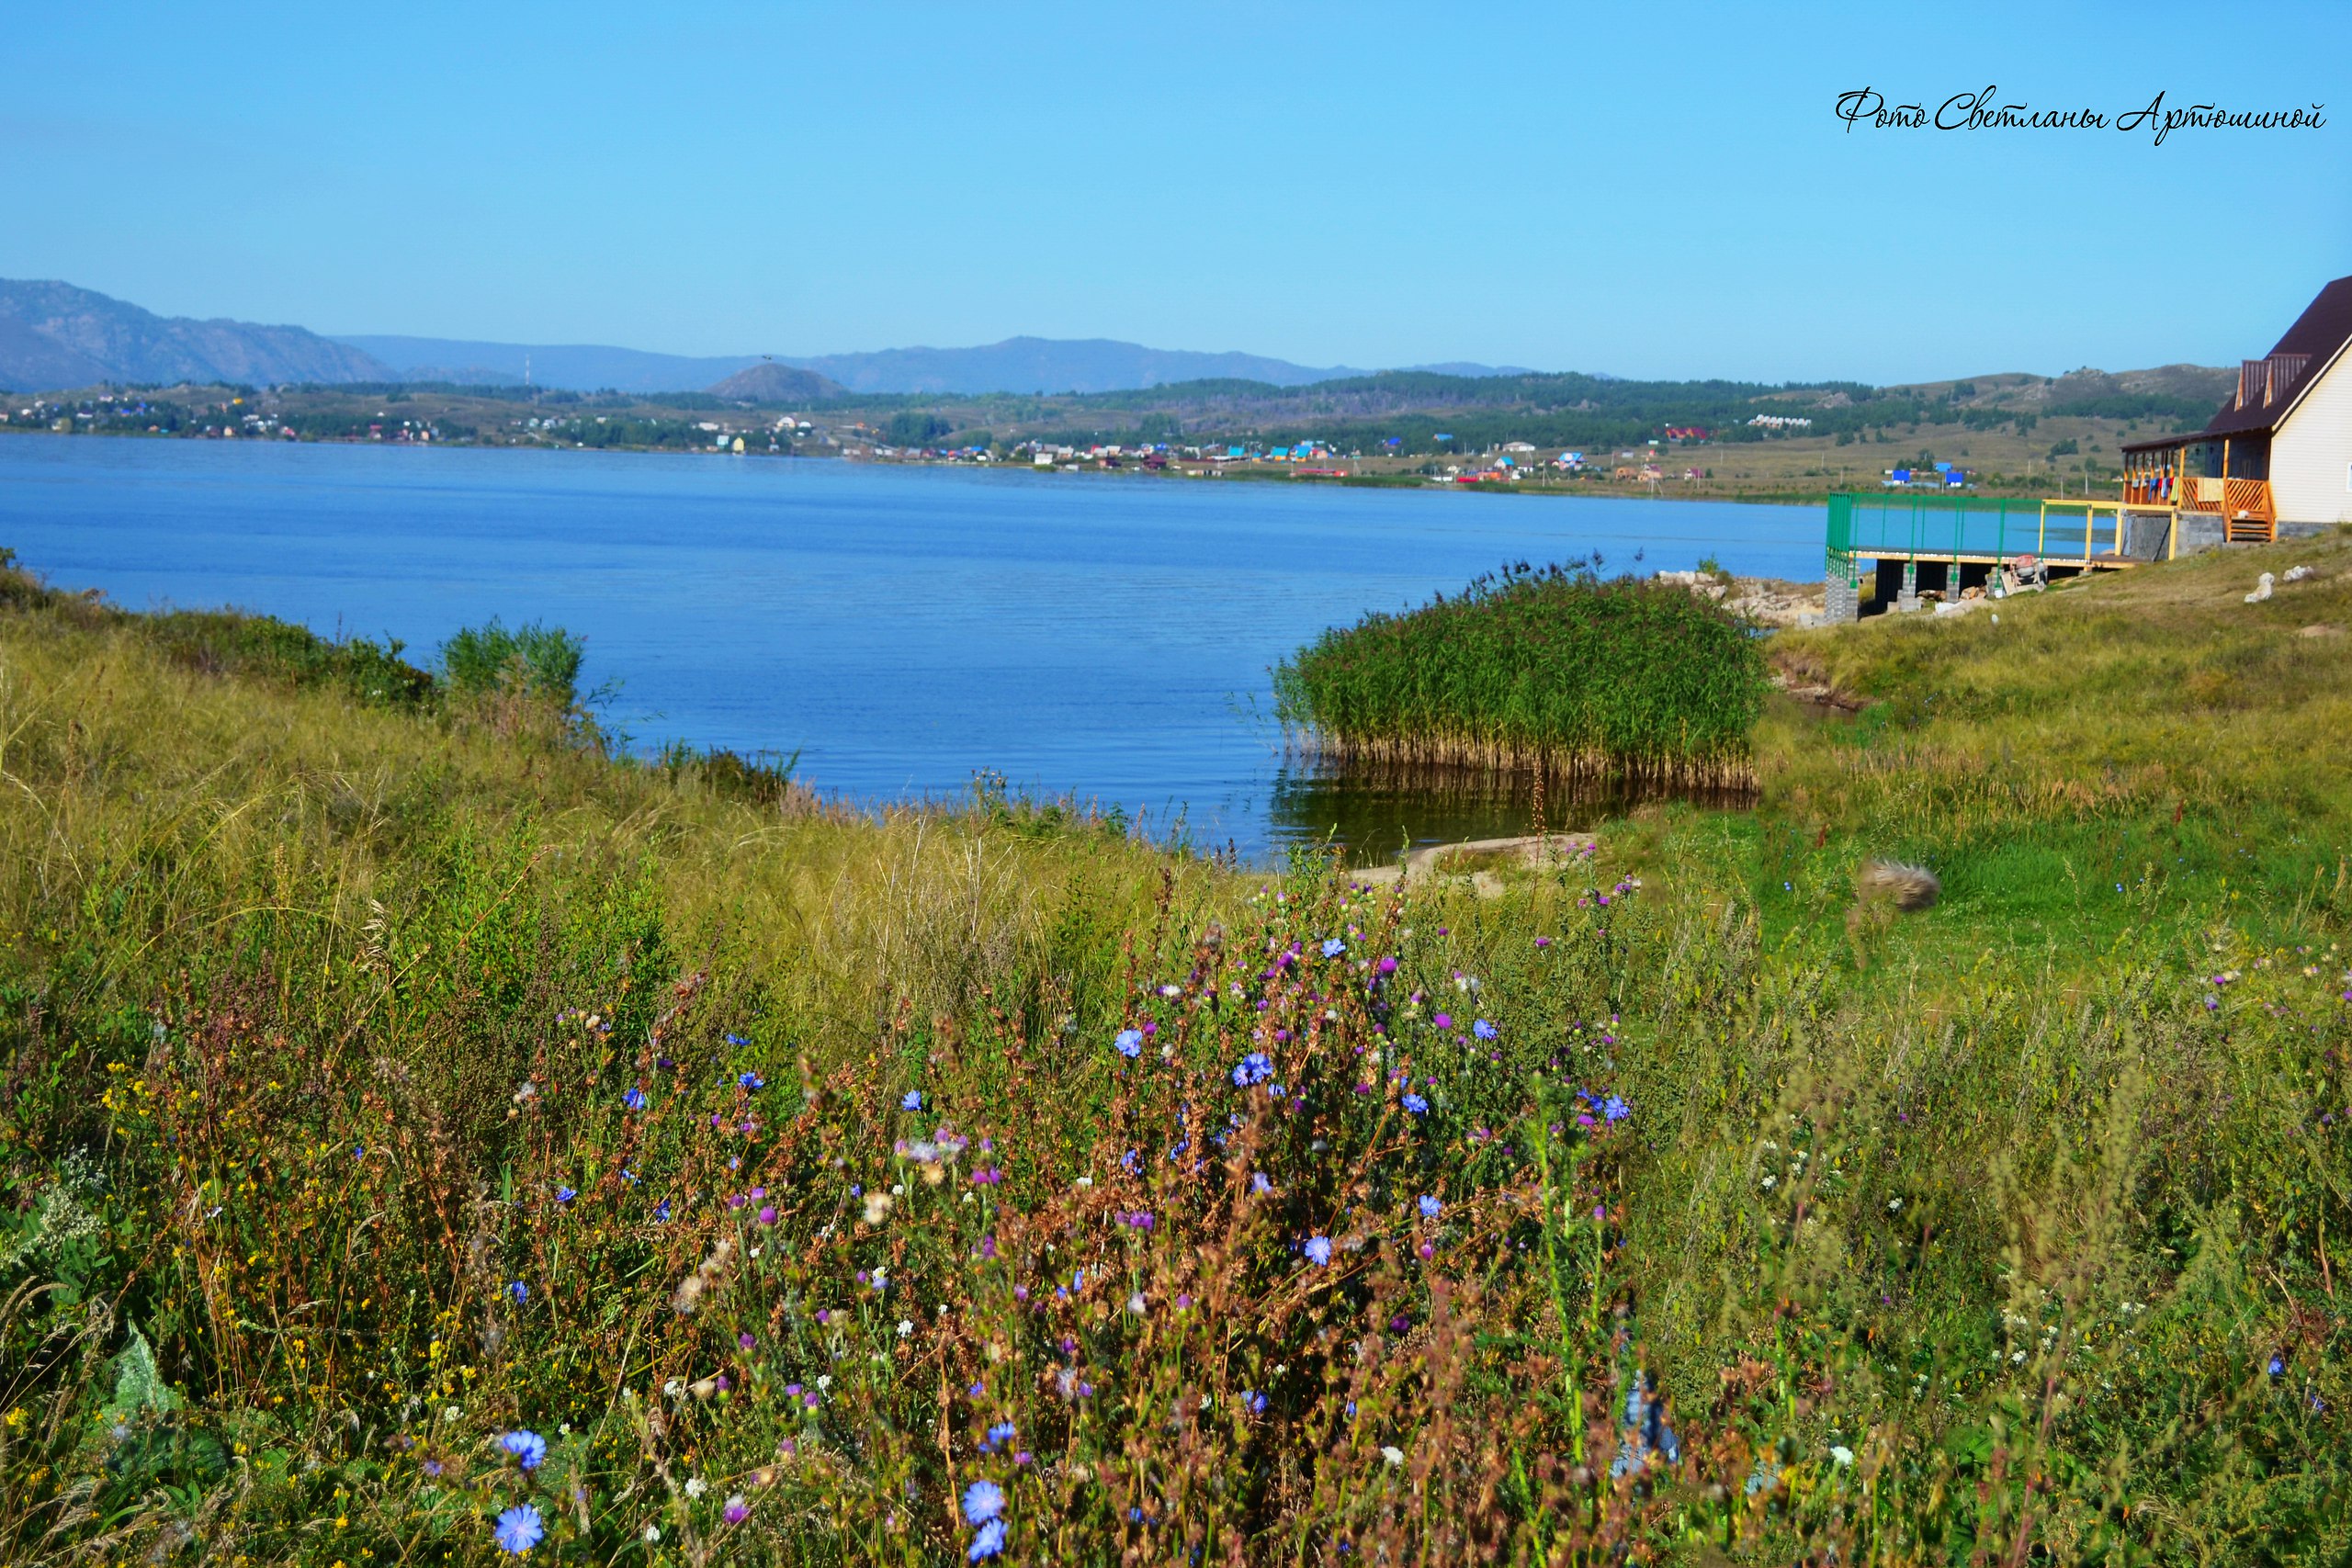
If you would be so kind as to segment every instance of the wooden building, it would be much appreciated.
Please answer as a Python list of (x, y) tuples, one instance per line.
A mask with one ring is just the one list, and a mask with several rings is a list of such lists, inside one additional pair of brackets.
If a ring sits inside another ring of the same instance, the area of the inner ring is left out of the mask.
[(2352, 276), (2328, 283), (2266, 357), (2242, 361), (2236, 391), (2198, 432), (2125, 445), (2124, 507), (2173, 511), (2178, 531), (2172, 553), (2228, 540), (2266, 541), (2339, 522), (2352, 522)]

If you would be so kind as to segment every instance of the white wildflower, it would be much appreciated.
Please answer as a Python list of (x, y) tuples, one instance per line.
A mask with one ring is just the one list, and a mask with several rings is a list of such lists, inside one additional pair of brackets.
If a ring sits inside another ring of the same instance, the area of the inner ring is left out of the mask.
[(690, 1498), (698, 1498), (707, 1491), (707, 1483), (698, 1476), (690, 1476), (684, 1488)]
[(1401, 1466), (1406, 1457), (1402, 1450), (1393, 1446), (1384, 1446), (1380, 1450), (1383, 1459), (1386, 1464), (1392, 1467)]
[(1854, 1456), (1850, 1449), (1841, 1445), (1831, 1447), (1829, 1451), (1834, 1462), (1840, 1467), (1849, 1466), (1853, 1463)]
[(908, 1319), (900, 1319), (897, 1325), (898, 1337), (903, 1339), (909, 1337), (911, 1334), (914, 1326), (911, 1321)]
[(649, 1543), (658, 1543), (662, 1537), (659, 1525), (650, 1523), (646, 1526), (643, 1535), (644, 1540)]

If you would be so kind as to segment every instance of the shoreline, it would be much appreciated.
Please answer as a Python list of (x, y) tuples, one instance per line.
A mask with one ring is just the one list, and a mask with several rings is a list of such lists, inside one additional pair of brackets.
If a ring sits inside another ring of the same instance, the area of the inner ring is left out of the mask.
[[(130, 431), (64, 432), (0, 426), (0, 436), (45, 437), (55, 440), (108, 440), (243, 446), (323, 446), (376, 449), (572, 452), (703, 459), (779, 459), (888, 468), (912, 468), (1033, 475), (1071, 475), (1082, 479), (1233, 480), (1424, 493), (1487, 493), (1562, 500), (1634, 500), (1678, 502), (1708, 502), (1759, 505), (1827, 506), (1829, 491), (1705, 492), (1645, 487), (1462, 484), (1414, 476), (1337, 476), (1264, 470), (1225, 470), (1177, 473), (1123, 468), (1044, 468), (1009, 462), (899, 461), (790, 452), (712, 452), (647, 446), (564, 446), (557, 445), (456, 441), (387, 441), (331, 437), (280, 438), (187, 435)], [(1969, 492), (1990, 500), (1996, 492)]]

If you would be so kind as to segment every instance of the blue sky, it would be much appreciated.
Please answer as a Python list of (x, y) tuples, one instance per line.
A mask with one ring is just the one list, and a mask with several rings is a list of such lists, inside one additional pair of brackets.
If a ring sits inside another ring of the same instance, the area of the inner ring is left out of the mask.
[[(41, 6), (12, 9), (0, 46), (0, 276), (63, 278), (169, 313), (297, 322), (321, 331), (612, 344), (684, 353), (819, 352), (1084, 335), (1367, 367), (1458, 358), (1641, 375), (1902, 379), (2001, 370), (2228, 361), (2262, 353), (2322, 282), (2352, 270), (2352, 6), (1864, 6), (1041, 7), (895, 6)], [(2041, 131), (1849, 130), (1832, 113), (1839, 93), (1862, 87), (1929, 107), (1989, 84), (2036, 108), (2212, 102), (2251, 109), (2327, 106), (2320, 131)]]

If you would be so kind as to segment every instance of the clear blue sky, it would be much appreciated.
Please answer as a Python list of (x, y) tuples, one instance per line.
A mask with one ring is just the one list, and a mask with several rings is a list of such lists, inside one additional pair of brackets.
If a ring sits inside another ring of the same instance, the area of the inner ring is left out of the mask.
[[(1373, 366), (1460, 358), (1641, 375), (1903, 379), (1996, 370), (2230, 361), (2262, 352), (2321, 282), (2352, 269), (2352, 5), (2170, 6), (15, 6), (0, 32), (0, 276), (64, 278), (169, 313), (295, 322), (322, 331), (608, 344), (685, 353), (818, 353), (1040, 333)], [(2165, 145), (2111, 131), (1849, 131), (1831, 110), (1849, 88), (1933, 106), (1987, 83), (2035, 107), (2219, 102), (2245, 109), (2326, 105), (2322, 131), (2177, 131)]]

